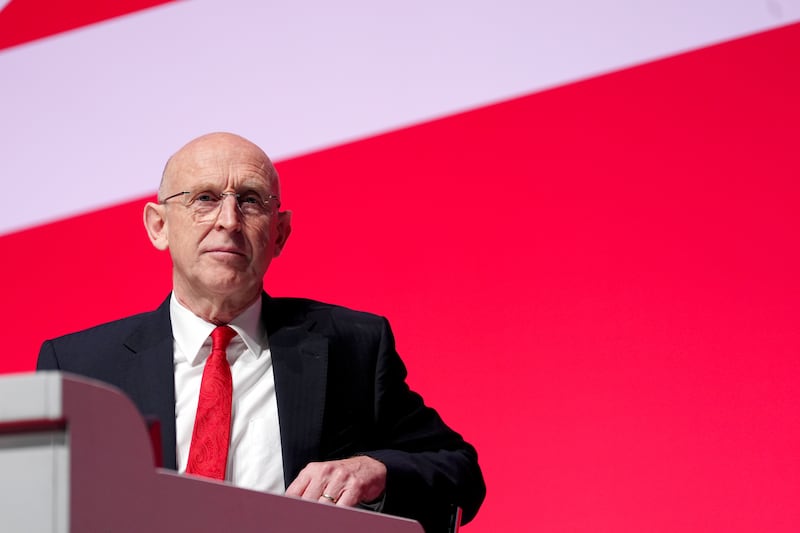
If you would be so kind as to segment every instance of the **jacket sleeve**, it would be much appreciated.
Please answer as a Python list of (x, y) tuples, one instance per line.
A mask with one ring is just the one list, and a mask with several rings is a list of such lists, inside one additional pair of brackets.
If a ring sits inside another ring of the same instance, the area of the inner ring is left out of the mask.
[(451, 507), (458, 506), (463, 510), (463, 523), (470, 521), (475, 515), (485, 496), (485, 484), (478, 463), (476, 450), (459, 435), (444, 423), (436, 411), (426, 405), (418, 394), (410, 390), (405, 381), (407, 372), (395, 348), (394, 338), (387, 322), (384, 318), (375, 375), (375, 408), (376, 424), (383, 448), (363, 453), (387, 465), (386, 489), (383, 512), (413, 518), (420, 521), (428, 532), (446, 530)]
[(52, 341), (46, 341), (41, 345), (39, 356), (38, 355), (36, 370), (56, 370), (60, 369), (55, 353)]

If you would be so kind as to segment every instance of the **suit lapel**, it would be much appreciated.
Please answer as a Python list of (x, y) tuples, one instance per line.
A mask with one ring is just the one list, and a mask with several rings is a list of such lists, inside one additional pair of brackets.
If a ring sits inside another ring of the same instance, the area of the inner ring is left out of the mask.
[(326, 337), (311, 331), (316, 323), (301, 311), (304, 306), (294, 305), (297, 300), (275, 300), (265, 295), (263, 301), (262, 316), (267, 326), (268, 338), (273, 364), (281, 437), (285, 481), (287, 486), (308, 462), (319, 459), (327, 380), (328, 354), (328, 342)]
[(162, 442), (162, 455), (165, 468), (176, 469), (175, 401), (173, 340), (169, 309), (169, 297), (157, 310), (145, 319), (141, 323), (123, 343), (132, 354), (121, 363), (123, 386), (144, 415), (157, 417), (160, 423)]
[[(265, 293), (262, 302), (262, 319), (266, 325), (273, 366), (279, 417), (285, 481), (287, 486), (308, 462), (319, 459), (327, 380), (328, 356), (328, 339), (313, 330), (317, 323), (305, 313), (306, 306), (295, 300), (272, 299)], [(161, 426), (164, 468), (176, 469), (175, 389), (174, 384), (174, 346), (167, 298), (123, 343), (131, 355), (121, 362), (122, 387), (143, 413), (157, 417)]]

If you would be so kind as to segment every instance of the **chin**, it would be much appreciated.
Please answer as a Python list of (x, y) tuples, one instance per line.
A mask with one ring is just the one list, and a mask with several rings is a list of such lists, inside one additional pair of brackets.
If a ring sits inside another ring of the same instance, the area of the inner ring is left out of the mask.
[(209, 280), (206, 285), (210, 291), (223, 296), (240, 296), (244, 297), (256, 294), (260, 294), (261, 288), (261, 284), (251, 279), (242, 279), (236, 276), (226, 277), (219, 276)]

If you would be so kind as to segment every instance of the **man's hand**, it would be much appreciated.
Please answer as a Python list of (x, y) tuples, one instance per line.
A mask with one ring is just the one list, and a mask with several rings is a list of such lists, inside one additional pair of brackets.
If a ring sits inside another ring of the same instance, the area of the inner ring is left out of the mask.
[(354, 506), (361, 502), (369, 502), (377, 499), (384, 493), (386, 482), (386, 468), (384, 464), (367, 456), (357, 456), (346, 459), (333, 461), (309, 463), (299, 474), (286, 490), (286, 494), (312, 500), (344, 506)]

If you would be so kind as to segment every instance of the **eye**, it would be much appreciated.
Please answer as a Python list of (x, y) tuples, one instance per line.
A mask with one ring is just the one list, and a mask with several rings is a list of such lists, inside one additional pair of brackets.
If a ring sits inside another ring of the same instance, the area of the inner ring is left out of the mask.
[(201, 204), (212, 204), (218, 202), (218, 196), (212, 193), (208, 192), (203, 192), (196, 195), (193, 201)]
[(241, 205), (258, 205), (263, 204), (261, 197), (256, 193), (251, 192), (240, 195), (239, 200)]

